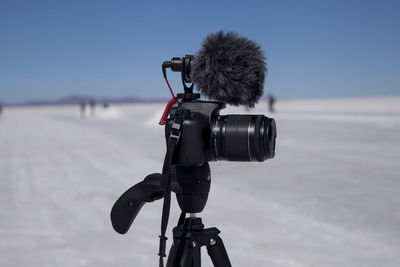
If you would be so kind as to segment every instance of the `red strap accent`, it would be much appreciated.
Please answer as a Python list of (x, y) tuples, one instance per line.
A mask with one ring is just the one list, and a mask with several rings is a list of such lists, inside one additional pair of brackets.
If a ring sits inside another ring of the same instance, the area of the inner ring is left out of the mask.
[(166, 121), (167, 118), (170, 112), (171, 107), (177, 102), (179, 101), (177, 97), (173, 97), (167, 104), (164, 111), (162, 116), (159, 122), (159, 125), (165, 125)]

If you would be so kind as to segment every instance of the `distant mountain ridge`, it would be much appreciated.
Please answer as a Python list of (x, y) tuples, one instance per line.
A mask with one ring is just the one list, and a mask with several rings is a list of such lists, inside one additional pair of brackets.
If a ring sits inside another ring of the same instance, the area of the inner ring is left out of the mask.
[(51, 100), (34, 100), (17, 103), (3, 103), (3, 105), (8, 106), (36, 106), (59, 105), (75, 105), (79, 104), (83, 102), (87, 103), (91, 101), (95, 101), (97, 103), (119, 104), (132, 103), (143, 103), (160, 102), (164, 102), (168, 99), (158, 98), (144, 99), (137, 97), (133, 96), (115, 97), (96, 97), (81, 95), (73, 95), (67, 96), (59, 99)]

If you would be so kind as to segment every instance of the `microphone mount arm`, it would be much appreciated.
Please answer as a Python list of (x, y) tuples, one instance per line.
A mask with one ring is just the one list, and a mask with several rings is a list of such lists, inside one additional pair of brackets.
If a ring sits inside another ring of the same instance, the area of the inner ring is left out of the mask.
[[(162, 65), (162, 70), (165, 79), (167, 77), (166, 73), (166, 69), (169, 68), (175, 72), (181, 72), (182, 83), (184, 88), (184, 94), (180, 93), (176, 96), (184, 101), (191, 101), (200, 98), (200, 94), (196, 93), (193, 93), (193, 83), (191, 79), (191, 62), (193, 59), (193, 55), (184, 55), (186, 56), (181, 58), (175, 57), (168, 61), (164, 61)], [(189, 86), (186, 84), (191, 83)]]

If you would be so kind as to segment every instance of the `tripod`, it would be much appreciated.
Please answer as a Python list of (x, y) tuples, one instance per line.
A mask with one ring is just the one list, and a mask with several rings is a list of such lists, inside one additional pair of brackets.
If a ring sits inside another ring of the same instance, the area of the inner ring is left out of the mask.
[[(204, 228), (201, 218), (195, 216), (195, 212), (201, 212), (204, 208), (206, 204), (211, 182), (209, 174), (209, 165), (207, 163), (201, 166), (181, 167), (176, 167), (177, 172), (171, 184), (172, 191), (176, 193), (177, 200), (183, 215), (190, 213), (189, 217), (180, 219), (180, 223), (173, 230), (173, 243), (169, 252), (167, 263), (167, 267), (201, 267), (201, 247), (206, 246), (209, 255), (215, 267), (232, 267), (222, 240), (219, 236), (220, 231), (216, 228)], [(155, 173), (148, 176), (141, 182), (128, 189), (116, 202), (113, 207), (111, 214), (112, 223), (115, 230), (119, 233), (124, 234), (128, 231), (136, 216), (145, 203), (160, 199), (164, 196), (165, 189), (162, 185), (162, 174)]]
[(207, 251), (215, 267), (231, 267), (231, 264), (222, 240), (218, 235), (221, 232), (216, 228), (210, 228), (204, 229), (201, 218), (196, 217), (192, 213), (190, 217), (186, 218), (183, 224), (174, 228), (173, 231), (173, 244), (169, 253), (167, 264), (168, 267), (201, 267), (201, 246), (207, 246)]

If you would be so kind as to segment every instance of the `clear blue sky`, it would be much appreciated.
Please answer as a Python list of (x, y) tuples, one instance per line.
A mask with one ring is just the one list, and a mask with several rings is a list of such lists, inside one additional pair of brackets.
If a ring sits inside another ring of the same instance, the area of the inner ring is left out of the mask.
[[(160, 69), (162, 61), (178, 56), (195, 53), (206, 34), (220, 30), (234, 30), (259, 43), (267, 55), (268, 72), (265, 91), (272, 92), (279, 98), (311, 98), (365, 96), (381, 96), (400, 95), (400, 1), (216, 1), (88, 1), (38, 1), (1, 0), (0, 5), (0, 102), (15, 102), (36, 99), (53, 99), (73, 94), (100, 96), (110, 96), (169, 97)], [(169, 74), (175, 92), (181, 88), (178, 74)]]

